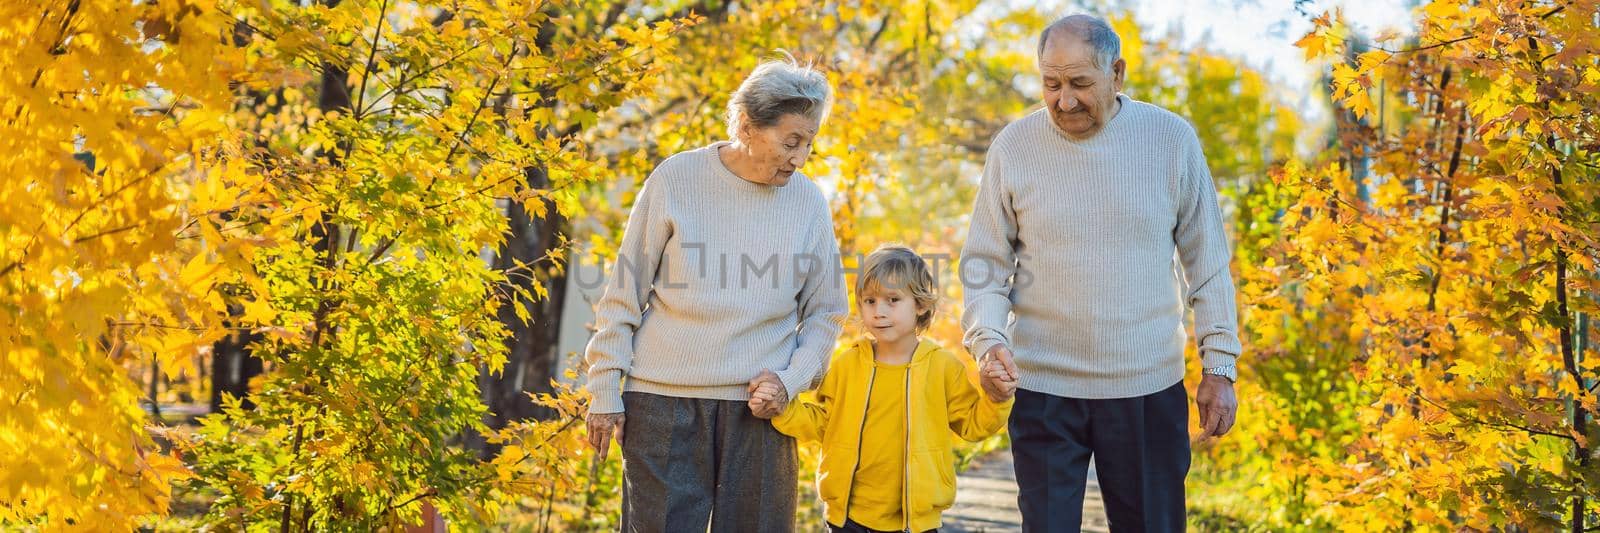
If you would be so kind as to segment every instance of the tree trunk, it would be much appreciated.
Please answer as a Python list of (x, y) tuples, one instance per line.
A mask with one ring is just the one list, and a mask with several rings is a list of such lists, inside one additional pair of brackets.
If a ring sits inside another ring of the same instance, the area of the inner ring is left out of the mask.
[[(260, 339), (260, 335), (253, 332), (244, 332), (226, 337), (214, 343), (211, 358), (211, 380), (210, 413), (222, 412), (223, 393), (227, 393), (243, 400), (242, 407), (247, 410), (254, 409), (255, 404), (249, 397), (249, 381), (264, 372), (264, 361), (250, 351), (249, 345)], [(254, 28), (241, 20), (234, 25), (233, 44), (237, 47), (247, 47), (253, 36)], [(269, 92), (242, 88), (244, 106), (253, 106), (267, 98)], [(268, 107), (267, 113), (276, 113), (282, 106), (281, 94), (276, 103)], [(257, 148), (266, 148), (265, 137), (257, 131), (256, 144)], [(237, 317), (243, 312), (239, 306), (229, 306), (230, 318)], [(222, 215), (224, 221), (232, 220), (235, 213), (229, 212)]]
[[(322, 112), (337, 111), (347, 112), (351, 107), (350, 89), (347, 85), (348, 71), (346, 67), (332, 62), (325, 62), (321, 67), (322, 72), (319, 93), (318, 107)], [(312, 226), (306, 236), (310, 241), (324, 270), (331, 271), (337, 259), (341, 228), (334, 224), (330, 213), (324, 213), (318, 223)], [(309, 503), (291, 494), (286, 498), (280, 521), (280, 533), (286, 533), (291, 530), (291, 522), (297, 506), (303, 506), (300, 510), (303, 514), (301, 525), (303, 530), (309, 530), (308, 521), (312, 510)], [(331, 301), (322, 299), (314, 316), (311, 343), (312, 349), (320, 348), (328, 331), (327, 316), (333, 305)], [(291, 424), (296, 430), (291, 452), (292, 461), (298, 464), (308, 422), (304, 418), (296, 417)], [(332, 150), (321, 151), (320, 156), (326, 159), (328, 164), (337, 167), (341, 158), (341, 152), (348, 149), (347, 141), (341, 141), (339, 146)], [(323, 0), (324, 6), (336, 7), (341, 0)]]
[(224, 393), (243, 399), (242, 405), (243, 409), (254, 409), (254, 404), (249, 395), (248, 383), (253, 377), (261, 374), (264, 370), (263, 361), (249, 352), (248, 345), (260, 339), (260, 335), (253, 332), (242, 332), (227, 337), (214, 344), (212, 354), (210, 412), (215, 413), (221, 412)]
[[(554, 273), (546, 256), (556, 246), (571, 224), (547, 199), (546, 216), (535, 220), (520, 203), (511, 202), (507, 209), (511, 234), (496, 255), (493, 267), (502, 271), (515, 269), (519, 273), (510, 276), (506, 283), (533, 295), (535, 282), (541, 284), (548, 290), (547, 297), (530, 302), (520, 298), (509, 300), (500, 307), (498, 317), (509, 329), (507, 363), (500, 373), (491, 375), (484, 369), (479, 378), (480, 392), (489, 411), (484, 421), (490, 429), (501, 429), (509, 422), (531, 418), (542, 419), (555, 415), (552, 410), (534, 404), (527, 393), (552, 392), (551, 382), (559, 361), (558, 346), (563, 306), (566, 294), (566, 272)], [(548, 175), (543, 167), (530, 167), (524, 171), (529, 189), (544, 189), (549, 187)], [(476, 436), (469, 436), (469, 443), (487, 456), (494, 450)], [(525, 323), (516, 316), (513, 305), (528, 305), (530, 319)], [(532, 273), (518, 268), (519, 263), (531, 266)]]

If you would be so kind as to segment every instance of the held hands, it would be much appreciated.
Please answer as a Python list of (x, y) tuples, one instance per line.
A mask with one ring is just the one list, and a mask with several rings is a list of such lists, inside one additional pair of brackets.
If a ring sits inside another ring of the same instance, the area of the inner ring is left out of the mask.
[(748, 402), (750, 410), (757, 418), (770, 419), (782, 413), (790, 400), (786, 389), (776, 374), (769, 370), (763, 370), (760, 374), (751, 380), (747, 389), (751, 396)]
[(980, 376), (980, 385), (991, 400), (997, 403), (1007, 401), (1016, 394), (1018, 372), (1012, 360), (1012, 353), (1003, 343), (992, 347), (981, 356), (979, 372)]

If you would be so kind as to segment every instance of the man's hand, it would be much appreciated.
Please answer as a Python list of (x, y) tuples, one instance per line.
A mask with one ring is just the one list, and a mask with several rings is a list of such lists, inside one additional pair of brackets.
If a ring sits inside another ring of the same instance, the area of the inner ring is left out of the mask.
[(623, 431), (625, 419), (624, 413), (589, 413), (586, 419), (589, 443), (596, 451), (598, 460), (605, 461), (609, 452), (609, 443), (613, 433), (618, 443), (622, 444), (624, 436)]
[(1238, 405), (1233, 382), (1222, 376), (1204, 375), (1197, 391), (1196, 400), (1202, 432), (1200, 439), (1220, 437), (1231, 431), (1236, 419)]
[(748, 402), (749, 408), (756, 417), (764, 419), (770, 419), (782, 413), (790, 399), (786, 389), (776, 374), (769, 370), (763, 370), (760, 374), (751, 380), (747, 388), (751, 396)]
[(1012, 352), (1003, 344), (997, 344), (985, 352), (980, 359), (980, 385), (992, 400), (996, 402), (1002, 402), (1014, 396), (1017, 385), (1017, 371), (1012, 359)]

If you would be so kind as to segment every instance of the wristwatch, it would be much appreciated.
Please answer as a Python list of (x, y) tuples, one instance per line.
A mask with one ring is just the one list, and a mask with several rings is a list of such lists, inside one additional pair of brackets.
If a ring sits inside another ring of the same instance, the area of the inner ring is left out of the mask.
[(1237, 376), (1237, 371), (1235, 365), (1230, 364), (1208, 368), (1203, 368), (1202, 373), (1206, 375), (1214, 375), (1224, 377), (1231, 383), (1236, 382)]

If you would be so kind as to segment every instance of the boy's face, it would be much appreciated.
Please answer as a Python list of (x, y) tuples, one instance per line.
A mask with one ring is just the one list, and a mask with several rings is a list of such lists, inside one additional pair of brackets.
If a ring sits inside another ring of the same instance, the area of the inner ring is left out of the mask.
[(918, 309), (915, 301), (908, 292), (900, 289), (877, 286), (869, 286), (860, 296), (858, 303), (864, 326), (878, 343), (893, 343), (916, 335)]

